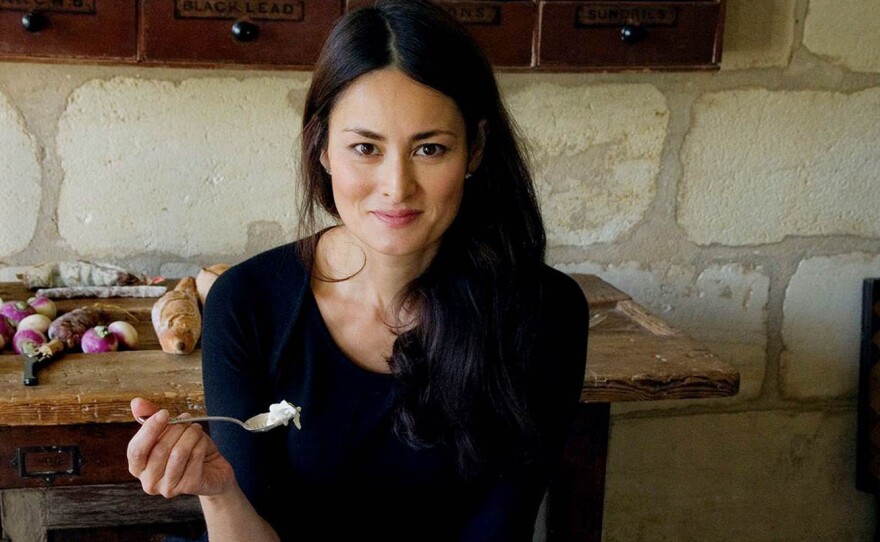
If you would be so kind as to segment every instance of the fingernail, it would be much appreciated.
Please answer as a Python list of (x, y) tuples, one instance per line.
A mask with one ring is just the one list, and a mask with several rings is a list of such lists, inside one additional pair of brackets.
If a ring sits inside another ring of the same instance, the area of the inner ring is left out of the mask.
[(165, 422), (169, 419), (170, 415), (169, 411), (165, 409), (162, 409), (156, 413), (156, 416), (159, 421)]

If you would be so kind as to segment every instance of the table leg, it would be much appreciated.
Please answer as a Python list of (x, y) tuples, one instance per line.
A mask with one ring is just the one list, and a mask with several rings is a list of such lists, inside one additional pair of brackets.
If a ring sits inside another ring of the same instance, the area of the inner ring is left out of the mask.
[(561, 463), (556, 473), (552, 476), (549, 488), (547, 515), (547, 542), (601, 542), (610, 413), (610, 403), (581, 403), (578, 407)]

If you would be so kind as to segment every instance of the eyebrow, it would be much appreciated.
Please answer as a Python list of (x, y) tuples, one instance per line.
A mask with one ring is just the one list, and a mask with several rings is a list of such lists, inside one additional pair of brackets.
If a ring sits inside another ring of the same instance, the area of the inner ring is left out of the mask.
[[(454, 137), (458, 136), (455, 132), (447, 130), (436, 129), (431, 131), (421, 132), (413, 135), (411, 139), (413, 141), (418, 141), (431, 138), (440, 135), (448, 135)], [(384, 142), (386, 138), (379, 134), (370, 130), (362, 128), (347, 128), (342, 131), (345, 132), (352, 132), (364, 137), (375, 140)]]

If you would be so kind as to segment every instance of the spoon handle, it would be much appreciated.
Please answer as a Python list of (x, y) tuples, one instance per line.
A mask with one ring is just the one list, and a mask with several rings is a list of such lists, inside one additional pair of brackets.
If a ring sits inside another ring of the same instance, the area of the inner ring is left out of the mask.
[[(198, 417), (175, 417), (168, 420), (168, 424), (187, 423), (205, 421), (222, 421), (235, 423), (243, 427), (246, 427), (244, 423), (237, 419), (229, 417), (217, 416), (202, 416)], [(145, 419), (137, 416), (136, 421), (141, 424), (145, 423)]]
[(235, 418), (220, 416), (201, 416), (197, 417), (176, 417), (169, 420), (169, 424), (185, 423), (207, 421), (222, 421), (235, 423), (241, 426), (245, 427), (245, 424), (241, 421)]

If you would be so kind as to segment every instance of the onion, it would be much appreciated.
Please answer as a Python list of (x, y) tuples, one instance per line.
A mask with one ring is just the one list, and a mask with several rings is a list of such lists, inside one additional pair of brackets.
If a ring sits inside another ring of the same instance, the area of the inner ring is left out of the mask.
[(35, 329), (45, 334), (51, 324), (51, 320), (45, 315), (37, 313), (38, 314), (33, 314), (21, 320), (18, 325), (18, 330), (27, 329)]
[(115, 321), (110, 324), (107, 327), (117, 338), (120, 348), (135, 349), (138, 343), (138, 334), (136, 329), (130, 323), (123, 321)]
[(30, 355), (36, 353), (37, 348), (48, 341), (46, 337), (41, 331), (33, 329), (23, 329), (16, 332), (13, 338), (13, 349), (16, 354), (26, 354)]
[(118, 341), (115, 335), (108, 330), (106, 326), (96, 326), (86, 331), (83, 335), (81, 341), (81, 347), (83, 352), (88, 353), (99, 353), (116, 351), (118, 347)]
[(36, 296), (28, 299), (27, 303), (36, 310), (37, 313), (42, 314), (52, 320), (57, 316), (57, 308), (54, 302), (49, 298), (41, 296)]
[(9, 301), (0, 306), (0, 314), (7, 317), (14, 326), (18, 326), (19, 322), (26, 317), (37, 312), (36, 310), (25, 302), (21, 301)]

